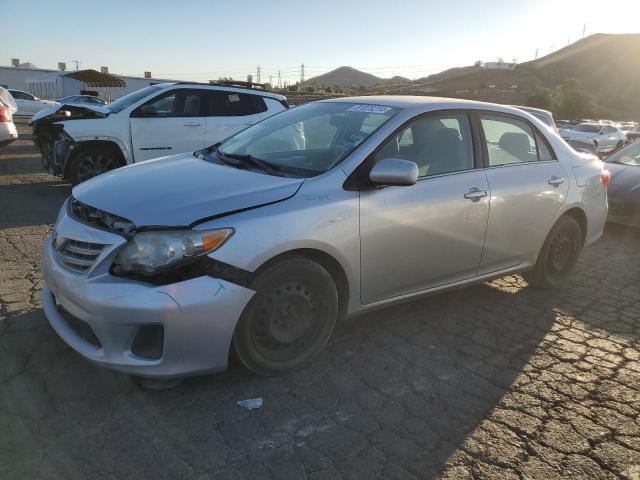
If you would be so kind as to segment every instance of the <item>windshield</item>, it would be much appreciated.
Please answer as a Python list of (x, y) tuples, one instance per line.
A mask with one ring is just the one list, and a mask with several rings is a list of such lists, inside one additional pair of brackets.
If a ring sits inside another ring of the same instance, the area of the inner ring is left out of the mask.
[(313, 176), (323, 173), (339, 163), (374, 132), (397, 113), (399, 109), (385, 106), (340, 102), (320, 102), (308, 104), (288, 110), (265, 120), (243, 131), (224, 142), (218, 149), (221, 155), (258, 159), (268, 163), (282, 172), (303, 176)]
[(602, 126), (600, 125), (581, 124), (574, 127), (573, 128), (574, 131), (590, 133), (597, 133), (601, 130)]
[(606, 158), (605, 161), (607, 163), (618, 163), (633, 166), (640, 166), (640, 142), (635, 142), (620, 150)]
[(118, 113), (128, 107), (132, 105), (142, 99), (158, 91), (162, 90), (162, 87), (156, 86), (150, 86), (131, 93), (115, 101), (107, 106), (105, 107), (112, 113)]

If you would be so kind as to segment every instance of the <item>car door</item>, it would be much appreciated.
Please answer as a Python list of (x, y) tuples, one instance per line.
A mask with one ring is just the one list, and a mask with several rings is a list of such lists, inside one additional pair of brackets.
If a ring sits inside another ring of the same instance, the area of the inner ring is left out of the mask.
[(622, 138), (618, 131), (615, 127), (609, 125), (605, 125), (602, 130), (598, 144), (602, 149), (610, 150), (614, 149)]
[(569, 177), (541, 133), (527, 121), (519, 117), (492, 113), (478, 115), (482, 129), (485, 169), (491, 192), (489, 218), (483, 256), (478, 273), (480, 275), (516, 266), (528, 259), (534, 259), (564, 202), (568, 187)]
[(206, 90), (200, 89), (171, 89), (155, 97), (133, 111), (130, 118), (133, 153), (135, 161), (140, 161), (161, 156), (195, 151), (204, 147), (205, 139), (205, 128), (207, 105)]
[(262, 120), (267, 114), (267, 107), (262, 96), (249, 93), (221, 90), (208, 90), (208, 100), (209, 104), (206, 122), (205, 145), (212, 145)]
[(466, 113), (454, 112), (443, 112), (420, 117), (390, 137), (372, 157), (371, 163), (387, 158), (400, 158), (417, 162), (419, 170), (419, 179), (414, 186), (390, 186), (360, 190), (361, 283), (361, 300), (366, 304), (474, 277), (480, 262), (489, 209), (489, 188), (484, 170), (476, 168), (475, 158), (480, 154), (474, 148), (470, 119)]

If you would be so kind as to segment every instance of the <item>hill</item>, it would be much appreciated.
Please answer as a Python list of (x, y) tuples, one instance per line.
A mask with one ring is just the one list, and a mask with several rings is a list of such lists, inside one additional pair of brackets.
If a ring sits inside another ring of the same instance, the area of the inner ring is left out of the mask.
[(338, 87), (360, 87), (358, 86), (373, 87), (381, 84), (385, 81), (383, 79), (374, 75), (360, 71), (352, 67), (346, 66), (342, 66), (322, 75), (305, 80), (304, 85), (312, 85)]
[(626, 115), (640, 120), (640, 39), (640, 34), (594, 34), (538, 60), (521, 64), (518, 69), (523, 73), (544, 78), (550, 83), (558, 83), (567, 78), (576, 78), (585, 89), (594, 96), (605, 114), (617, 114), (621, 120)]

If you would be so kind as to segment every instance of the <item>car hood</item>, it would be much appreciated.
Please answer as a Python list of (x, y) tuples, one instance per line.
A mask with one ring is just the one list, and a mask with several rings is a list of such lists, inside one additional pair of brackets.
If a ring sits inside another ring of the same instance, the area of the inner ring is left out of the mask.
[(90, 118), (103, 118), (109, 115), (110, 112), (107, 108), (96, 105), (82, 105), (69, 103), (57, 104), (39, 111), (31, 118), (30, 125), (34, 126), (64, 120), (68, 120)]
[(73, 188), (73, 197), (90, 206), (128, 219), (138, 227), (159, 226), (189, 226), (201, 220), (234, 212), (253, 208), (287, 199), (297, 192), (304, 180), (299, 178), (279, 177), (212, 163), (195, 157), (189, 153), (146, 161), (105, 173)]

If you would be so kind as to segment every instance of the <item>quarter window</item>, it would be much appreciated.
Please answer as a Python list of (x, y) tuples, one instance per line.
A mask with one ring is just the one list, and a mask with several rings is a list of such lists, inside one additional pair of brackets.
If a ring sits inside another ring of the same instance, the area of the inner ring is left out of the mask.
[[(532, 128), (526, 122), (515, 119), (500, 116), (484, 115), (480, 115), (481, 121), (485, 137), (488, 155), (489, 165), (494, 166), (538, 161), (538, 153)], [(550, 153), (547, 149), (546, 155), (550, 157)], [(540, 145), (544, 145), (543, 141)]]
[(267, 111), (267, 107), (263, 98), (258, 95), (228, 91), (208, 91), (209, 116), (244, 116), (257, 114)]
[(419, 176), (423, 177), (466, 170), (474, 168), (473, 151), (469, 121), (467, 115), (462, 114), (454, 115), (430, 116), (424, 117), (416, 121), (386, 142), (380, 151), (375, 155), (374, 162), (387, 158), (399, 158), (414, 161), (418, 165)]

